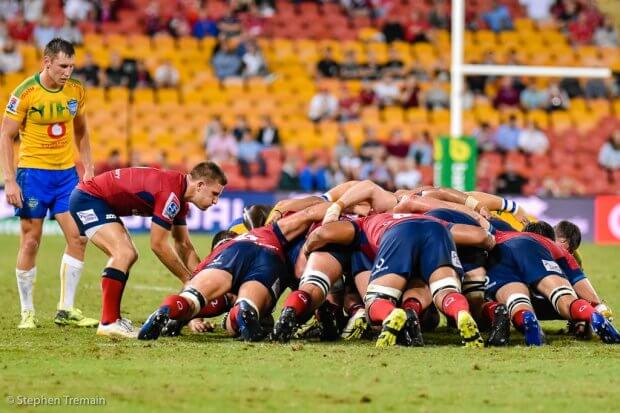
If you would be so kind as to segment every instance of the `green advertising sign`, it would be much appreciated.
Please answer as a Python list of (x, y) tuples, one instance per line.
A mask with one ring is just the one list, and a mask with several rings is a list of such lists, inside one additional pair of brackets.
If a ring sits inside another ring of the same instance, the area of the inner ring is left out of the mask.
[(448, 137), (440, 137), (434, 141), (434, 174), (435, 186), (450, 187), (462, 191), (470, 191), (475, 189), (476, 179), (477, 146), (474, 138), (468, 137), (463, 137), (455, 139)]

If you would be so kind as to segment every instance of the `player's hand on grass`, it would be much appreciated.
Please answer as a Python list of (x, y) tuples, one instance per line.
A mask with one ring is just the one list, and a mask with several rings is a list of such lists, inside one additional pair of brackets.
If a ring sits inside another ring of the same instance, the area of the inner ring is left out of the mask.
[(15, 207), (22, 208), (23, 206), (23, 197), (20, 186), (13, 180), (5, 181), (5, 194), (7, 202), (11, 205)]
[(215, 327), (213, 324), (200, 318), (195, 318), (197, 319), (192, 319), (188, 324), (189, 327), (192, 332), (199, 333), (203, 333), (210, 332), (214, 331)]

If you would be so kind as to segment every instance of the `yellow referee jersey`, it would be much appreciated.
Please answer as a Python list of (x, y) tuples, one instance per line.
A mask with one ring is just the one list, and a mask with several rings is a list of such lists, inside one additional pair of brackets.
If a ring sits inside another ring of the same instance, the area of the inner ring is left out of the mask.
[(74, 166), (74, 135), (73, 120), (75, 116), (83, 114), (85, 109), (85, 91), (80, 82), (74, 79), (69, 79), (62, 89), (54, 91), (46, 89), (41, 83), (38, 73), (24, 80), (13, 92), (6, 107), (5, 116), (20, 123), (20, 142), (18, 167), (35, 168), (57, 170), (67, 169)]

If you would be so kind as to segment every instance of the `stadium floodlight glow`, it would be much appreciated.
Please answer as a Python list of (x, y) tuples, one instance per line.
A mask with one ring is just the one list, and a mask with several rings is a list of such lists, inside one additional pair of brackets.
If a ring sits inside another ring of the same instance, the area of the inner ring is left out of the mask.
[(452, 137), (462, 137), (462, 101), (464, 76), (471, 75), (512, 76), (550, 77), (599, 78), (608, 78), (612, 76), (612, 72), (609, 68), (595, 67), (566, 67), (511, 65), (484, 65), (464, 64), (464, 46), (465, 0), (452, 0), (451, 43), (451, 85), (450, 108), (450, 133)]

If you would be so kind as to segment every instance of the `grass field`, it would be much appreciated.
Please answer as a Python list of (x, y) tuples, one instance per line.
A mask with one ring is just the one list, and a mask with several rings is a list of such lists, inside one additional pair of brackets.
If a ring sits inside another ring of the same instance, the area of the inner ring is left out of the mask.
[[(251, 412), (450, 412), (477, 411), (605, 412), (620, 410), (620, 347), (603, 346), (600, 342), (578, 342), (559, 334), (565, 323), (546, 323), (545, 327), (551, 344), (543, 348), (524, 348), (518, 334), (513, 334), (513, 347), (501, 349), (468, 350), (458, 347), (456, 333), (437, 333), (426, 337), (429, 346), (422, 348), (375, 349), (372, 343), (346, 344), (338, 343), (246, 344), (224, 337), (221, 332), (148, 342), (116, 341), (95, 336), (94, 331), (55, 327), (52, 321), (58, 296), (58, 265), (63, 246), (61, 237), (44, 238), (38, 265), (35, 305), (42, 327), (34, 331), (17, 331), (19, 307), (14, 272), (14, 259), (17, 248), (17, 237), (0, 236), (2, 249), (0, 297), (4, 312), (0, 320), (0, 411), (66, 411), (70, 410), (152, 412), (188, 411)], [(124, 314), (139, 326), (167, 293), (175, 291), (177, 284), (149, 250), (146, 236), (139, 236), (135, 239), (142, 256), (131, 274), (124, 298)], [(612, 307), (620, 312), (620, 259), (618, 247), (585, 246), (582, 250), (590, 277)], [(100, 308), (99, 273), (105, 261), (103, 254), (90, 247), (77, 301), (85, 314), (98, 317)], [(68, 407), (64, 396), (104, 398), (106, 406)], [(26, 401), (25, 397), (58, 397), (56, 406), (16, 406)], [(199, 251), (206, 252), (210, 241), (207, 237), (195, 237)], [(9, 405), (11, 396), (16, 404)]]

